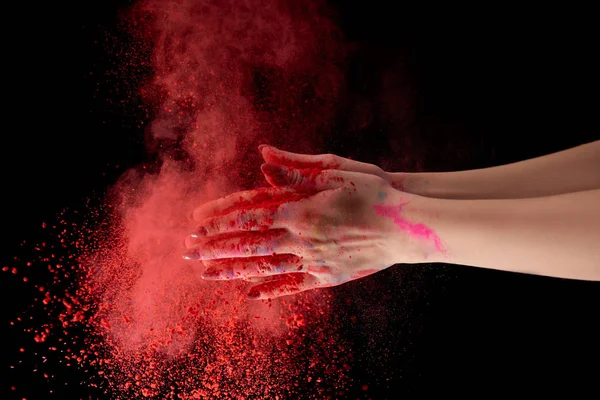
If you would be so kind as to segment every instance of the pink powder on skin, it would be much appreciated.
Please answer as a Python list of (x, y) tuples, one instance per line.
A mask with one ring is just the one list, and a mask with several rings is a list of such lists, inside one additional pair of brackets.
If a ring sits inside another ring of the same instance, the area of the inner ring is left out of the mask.
[(421, 223), (413, 223), (401, 216), (402, 207), (406, 204), (402, 204), (398, 206), (376, 205), (374, 207), (375, 212), (379, 215), (387, 218), (391, 218), (396, 226), (401, 230), (416, 238), (424, 239), (433, 242), (437, 250), (444, 253), (445, 251), (440, 238), (432, 229)]

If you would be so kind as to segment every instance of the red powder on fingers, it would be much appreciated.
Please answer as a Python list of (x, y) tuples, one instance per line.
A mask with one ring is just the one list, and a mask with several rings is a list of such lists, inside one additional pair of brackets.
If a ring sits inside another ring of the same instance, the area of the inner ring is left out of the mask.
[(250, 200), (242, 198), (241, 199), (222, 211), (219, 215), (223, 215), (231, 212), (252, 209), (262, 209), (271, 212), (275, 212), (282, 204), (294, 202), (307, 198), (309, 194), (286, 192), (280, 193), (273, 195), (266, 189), (257, 189), (256, 195)]
[(286, 235), (287, 231), (283, 229), (274, 229), (262, 231), (227, 233), (196, 240), (193, 252), (197, 252), (198, 259), (205, 260), (224, 258), (250, 256), (263, 256), (267, 254), (274, 254), (276, 251), (276, 246), (277, 241)]
[(207, 268), (202, 275), (206, 277), (225, 279), (237, 279), (241, 277), (256, 276), (264, 276), (263, 274), (283, 265), (286, 270), (301, 270), (300, 258), (292, 254), (274, 254), (276, 255), (239, 258), (220, 259), (203, 261), (203, 263)]
[(320, 170), (331, 169), (336, 169), (340, 167), (340, 163), (332, 160), (326, 161), (319, 161), (315, 160), (307, 161), (302, 161), (295, 159), (289, 157), (278, 152), (277, 151), (273, 157), (272, 153), (266, 157), (274, 163), (283, 165), (290, 168), (301, 169), (316, 169)]
[(223, 242), (239, 244), (242, 248), (243, 246), (254, 247), (259, 246), (276, 240), (285, 235), (287, 231), (283, 229), (272, 229), (267, 231), (257, 232), (238, 232), (221, 234), (217, 236), (207, 237), (203, 239), (197, 239), (200, 241), (199, 246), (205, 245), (212, 246), (217, 246)]

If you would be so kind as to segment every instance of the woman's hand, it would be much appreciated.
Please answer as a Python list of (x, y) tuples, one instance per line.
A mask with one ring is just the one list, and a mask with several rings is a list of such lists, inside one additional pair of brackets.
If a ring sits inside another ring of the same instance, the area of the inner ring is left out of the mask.
[(264, 163), (261, 170), (274, 187), (237, 193), (208, 203), (195, 210), (194, 218), (199, 224), (197, 231), (186, 240), (186, 245), (190, 251), (183, 256), (188, 259), (201, 260), (206, 267), (202, 275), (206, 279), (242, 279), (261, 282), (249, 291), (248, 298), (259, 299), (272, 298), (316, 288), (333, 286), (368, 275), (400, 262), (407, 263), (422, 262), (428, 253), (436, 251), (439, 244), (434, 234), (427, 231), (427, 226), (408, 220), (412, 198), (394, 189), (386, 180), (374, 174), (327, 169), (307, 168), (299, 169)]
[(387, 182), (392, 184), (392, 179), (391, 174), (372, 164), (356, 161), (333, 154), (308, 155), (284, 151), (268, 145), (260, 145), (259, 150), (266, 163), (273, 164), (289, 168), (302, 169), (319, 169), (323, 170), (327, 169), (354, 172), (378, 176)]

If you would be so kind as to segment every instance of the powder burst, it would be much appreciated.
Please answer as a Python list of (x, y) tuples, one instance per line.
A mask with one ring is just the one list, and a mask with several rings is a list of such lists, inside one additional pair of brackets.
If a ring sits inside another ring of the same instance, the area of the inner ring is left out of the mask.
[(129, 170), (112, 189), (102, 207), (88, 209), (90, 224), (74, 225), (62, 219), (65, 228), (52, 231), (60, 244), (59, 257), (45, 247), (35, 267), (45, 266), (54, 277), (49, 285), (38, 286), (40, 297), (35, 306), (47, 310), (50, 322), (30, 328), (37, 346), (47, 346), (47, 352), (58, 351), (68, 365), (89, 371), (89, 384), (114, 398), (200, 399), (297, 398), (299, 393), (312, 398), (340, 397), (349, 383), (347, 373), (351, 364), (350, 346), (336, 330), (338, 315), (330, 292), (323, 290), (265, 302), (247, 302), (245, 281), (215, 282), (200, 279), (202, 266), (181, 259), (184, 237), (194, 230), (188, 215), (202, 202), (242, 189), (257, 186), (258, 172), (256, 145), (261, 142), (284, 143), (306, 150), (318, 144), (319, 134), (330, 124), (343, 83), (340, 67), (344, 57), (339, 30), (328, 17), (326, 8), (319, 1), (241, 0), (145, 0), (134, 5), (127, 16), (131, 32), (142, 44), (137, 54), (151, 54), (152, 73), (139, 89), (150, 110), (147, 149), (158, 156), (158, 164)]

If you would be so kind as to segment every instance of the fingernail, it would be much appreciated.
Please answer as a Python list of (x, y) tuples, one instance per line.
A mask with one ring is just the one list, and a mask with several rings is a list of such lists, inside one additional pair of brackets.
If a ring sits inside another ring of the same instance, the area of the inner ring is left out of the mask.
[(251, 289), (247, 294), (247, 296), (246, 297), (251, 300), (254, 300), (259, 298), (260, 296), (260, 291)]
[(203, 272), (202, 277), (205, 278), (212, 278), (216, 277), (220, 275), (220, 271), (215, 268), (211, 267), (209, 267)]
[(269, 147), (269, 146), (265, 144), (262, 144), (258, 146), (259, 151), (262, 152), (263, 149), (267, 147)]
[(189, 215), (189, 219), (192, 220), (194, 220), (194, 212), (191, 212)]
[(202, 256), (201, 256), (200, 252), (196, 251), (189, 251), (191, 252), (186, 252), (182, 254), (183, 259), (188, 260), (200, 260)]
[(193, 238), (198, 238), (206, 236), (208, 233), (207, 229), (204, 227), (199, 227), (196, 232), (191, 233), (190, 236)]

